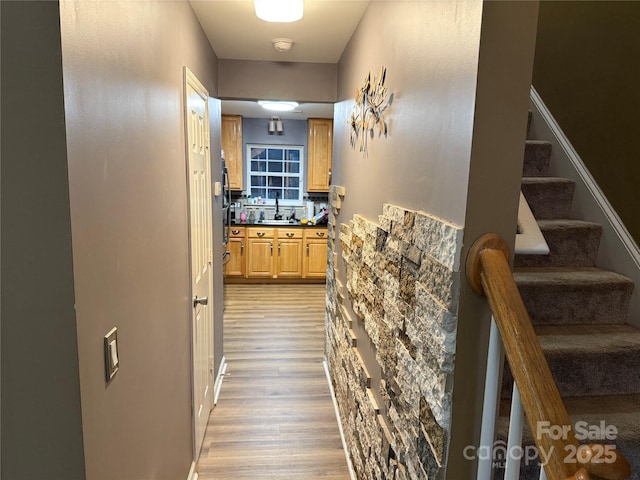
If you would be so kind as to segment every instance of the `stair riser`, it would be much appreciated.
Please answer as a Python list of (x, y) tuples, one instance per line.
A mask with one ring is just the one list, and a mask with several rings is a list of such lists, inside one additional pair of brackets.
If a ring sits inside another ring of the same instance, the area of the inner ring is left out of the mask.
[(528, 177), (540, 177), (548, 175), (551, 151), (551, 144), (547, 142), (526, 141), (523, 166), (523, 176)]
[[(640, 394), (640, 347), (639, 349), (622, 352), (583, 355), (571, 353), (544, 353), (559, 390), (561, 397)], [(513, 379), (509, 366), (505, 363), (502, 387), (502, 398), (511, 398)]]
[(520, 293), (533, 323), (537, 325), (604, 324), (624, 324), (627, 320), (629, 302), (633, 285), (629, 283), (617, 283), (578, 285), (521, 284), (516, 280)]
[(549, 255), (516, 255), (514, 262), (515, 267), (548, 267), (552, 266), (567, 267), (590, 267), (595, 265), (601, 236), (602, 228), (598, 227), (562, 229), (540, 229), (550, 249)]
[(569, 218), (575, 187), (575, 183), (566, 181), (533, 183), (526, 181), (521, 184), (521, 189), (530, 207), (533, 214), (536, 219), (554, 219)]

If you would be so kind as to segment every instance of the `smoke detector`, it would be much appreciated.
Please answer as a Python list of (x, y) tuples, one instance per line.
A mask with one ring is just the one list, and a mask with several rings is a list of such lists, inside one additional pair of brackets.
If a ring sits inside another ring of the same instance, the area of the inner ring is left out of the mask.
[(274, 47), (278, 52), (286, 52), (290, 50), (293, 43), (294, 42), (290, 39), (286, 38), (276, 38), (272, 40)]

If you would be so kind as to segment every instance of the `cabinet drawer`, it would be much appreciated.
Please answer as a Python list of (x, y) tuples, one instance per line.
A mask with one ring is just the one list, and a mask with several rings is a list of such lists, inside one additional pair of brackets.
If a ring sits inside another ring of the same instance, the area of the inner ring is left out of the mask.
[(326, 239), (328, 234), (328, 230), (325, 228), (309, 228), (305, 229), (305, 238), (308, 239)]
[(229, 234), (231, 238), (240, 238), (245, 237), (245, 227), (237, 227), (231, 226)]
[(299, 228), (290, 228), (288, 229), (284, 228), (279, 228), (278, 231), (277, 235), (279, 239), (294, 238), (298, 238), (298, 239), (303, 237), (303, 230)]
[(274, 238), (274, 228), (262, 228), (252, 227), (247, 229), (247, 236), (251, 238)]

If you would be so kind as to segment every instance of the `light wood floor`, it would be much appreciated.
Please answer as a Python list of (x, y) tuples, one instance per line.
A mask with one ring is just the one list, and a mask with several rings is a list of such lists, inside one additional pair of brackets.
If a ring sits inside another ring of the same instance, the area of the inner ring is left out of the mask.
[(348, 480), (349, 475), (328, 385), (322, 362), (324, 355), (324, 285), (227, 285), (225, 289), (224, 350), (228, 366), (217, 405), (212, 412), (197, 469), (199, 480), (286, 479)]

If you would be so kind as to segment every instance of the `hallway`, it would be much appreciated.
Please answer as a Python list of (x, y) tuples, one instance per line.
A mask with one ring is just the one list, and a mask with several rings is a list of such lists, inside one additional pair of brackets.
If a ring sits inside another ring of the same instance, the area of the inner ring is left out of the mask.
[(226, 371), (217, 405), (212, 412), (197, 469), (199, 480), (254, 479), (303, 479), (348, 480), (349, 474), (322, 360), (324, 356), (324, 319), (325, 285), (226, 285), (225, 290), (225, 308), (224, 323)]

